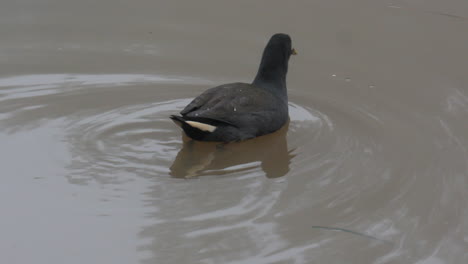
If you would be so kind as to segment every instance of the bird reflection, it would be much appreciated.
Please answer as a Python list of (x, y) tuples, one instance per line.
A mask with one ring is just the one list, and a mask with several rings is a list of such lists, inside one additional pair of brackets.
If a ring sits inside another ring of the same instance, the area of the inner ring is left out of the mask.
[[(288, 173), (291, 160), (294, 156), (292, 153), (294, 149), (288, 151), (286, 135), (289, 126), (289, 122), (275, 133), (242, 142), (223, 144), (211, 142), (201, 142), (192, 140), (183, 135), (183, 146), (177, 155), (170, 169), (171, 176), (177, 178), (189, 178), (207, 175), (221, 175), (234, 172), (240, 172), (252, 168), (252, 163), (256, 162), (260, 162), (266, 177), (271, 178), (275, 178), (283, 176)], [(228, 170), (224, 169), (231, 168)]]

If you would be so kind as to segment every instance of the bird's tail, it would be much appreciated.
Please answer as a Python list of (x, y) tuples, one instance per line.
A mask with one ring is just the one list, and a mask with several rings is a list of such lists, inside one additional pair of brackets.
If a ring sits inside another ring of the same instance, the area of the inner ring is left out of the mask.
[(170, 118), (172, 119), (174, 123), (180, 127), (189, 135), (188, 131), (191, 130), (198, 130), (201, 132), (205, 132), (211, 133), (215, 131), (217, 127), (213, 125), (206, 123), (196, 121), (188, 120), (181, 116), (171, 115)]

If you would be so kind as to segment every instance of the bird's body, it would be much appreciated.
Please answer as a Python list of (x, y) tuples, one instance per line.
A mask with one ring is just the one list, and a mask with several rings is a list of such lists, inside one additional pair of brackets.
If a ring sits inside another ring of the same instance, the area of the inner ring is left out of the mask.
[(228, 142), (245, 140), (273, 132), (281, 128), (288, 121), (288, 101), (286, 87), (286, 78), (289, 56), (296, 53), (291, 47), (291, 41), (289, 36), (284, 34), (275, 34), (270, 40), (265, 49), (257, 76), (252, 84), (242, 83), (234, 83), (221, 85), (207, 90), (197, 97), (180, 112), (181, 116), (171, 116), (172, 120), (183, 129), (190, 138), (202, 141), (211, 141)]

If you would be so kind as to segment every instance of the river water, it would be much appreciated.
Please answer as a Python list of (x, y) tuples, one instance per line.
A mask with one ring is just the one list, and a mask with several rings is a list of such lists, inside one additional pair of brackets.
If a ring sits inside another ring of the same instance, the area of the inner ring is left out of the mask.
[[(0, 263), (175, 263), (404, 263), (435, 264), (468, 263), (468, 1), (404, 0), (229, 1), (98, 1), (17, 0), (2, 2), (0, 12), (0, 206)], [(178, 112), (194, 97), (206, 89), (223, 83), (253, 80), (263, 48), (270, 36), (278, 31), (290, 34), (298, 55), (291, 58), (288, 77), (290, 120), (288, 125), (276, 133), (244, 142), (225, 145), (189, 141), (167, 116)]]

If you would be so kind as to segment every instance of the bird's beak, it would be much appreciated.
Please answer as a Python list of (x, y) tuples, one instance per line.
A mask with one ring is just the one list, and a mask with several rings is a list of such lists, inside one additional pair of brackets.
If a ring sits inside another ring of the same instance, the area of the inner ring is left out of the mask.
[(292, 56), (293, 55), (297, 55), (297, 53), (295, 49), (293, 48), (291, 51)]

